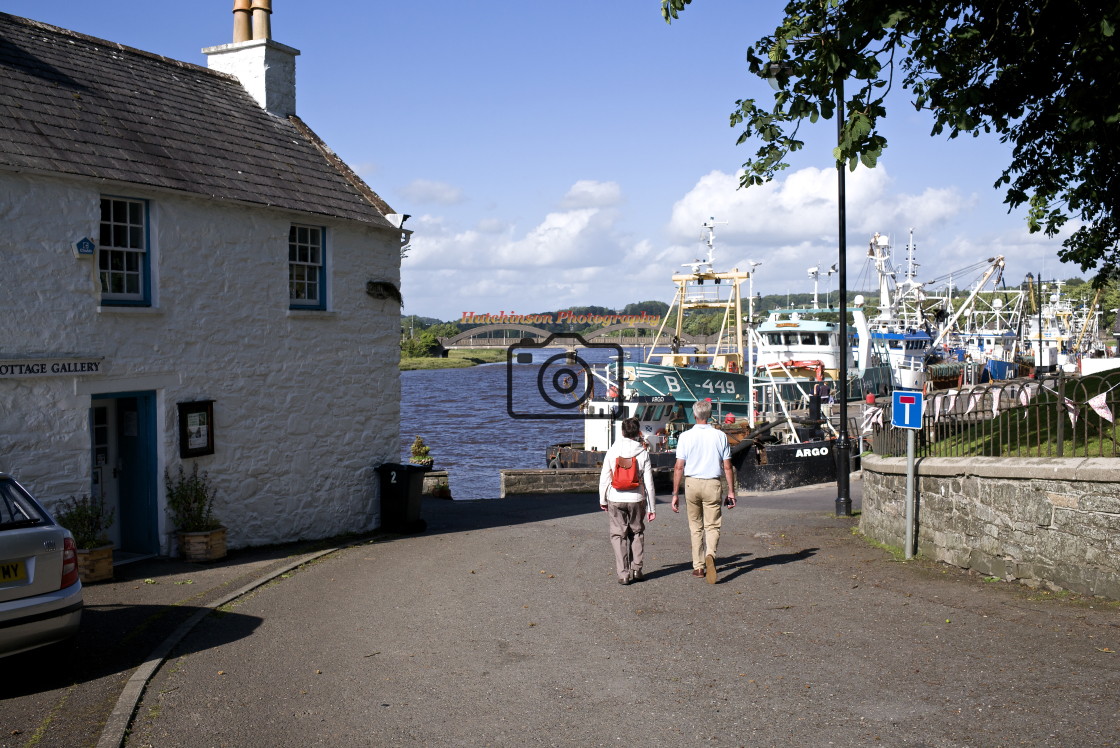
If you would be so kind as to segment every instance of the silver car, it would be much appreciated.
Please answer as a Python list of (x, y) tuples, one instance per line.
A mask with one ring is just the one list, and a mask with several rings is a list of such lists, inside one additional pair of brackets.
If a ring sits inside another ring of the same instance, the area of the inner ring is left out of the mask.
[(80, 624), (83, 601), (82, 586), (79, 580), (76, 549), (71, 533), (62, 527), (9, 475), (0, 472), (0, 657), (69, 639), (76, 633)]

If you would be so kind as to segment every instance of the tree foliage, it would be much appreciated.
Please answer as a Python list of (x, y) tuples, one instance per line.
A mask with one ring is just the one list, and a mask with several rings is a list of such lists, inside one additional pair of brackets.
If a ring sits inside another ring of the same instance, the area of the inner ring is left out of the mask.
[(662, 301), (654, 300), (629, 303), (623, 309), (621, 314), (626, 315), (641, 315), (643, 312), (650, 316), (658, 317), (662, 317), (669, 311), (669, 304)]
[(401, 356), (408, 358), (428, 357), (437, 355), (440, 348), (440, 344), (435, 334), (427, 329), (414, 336), (402, 336), (401, 343)]
[[(888, 143), (878, 130), (889, 91), (897, 85), (910, 92), (915, 108), (931, 112), (934, 122), (931, 135), (993, 134), (1012, 147), (1011, 161), (995, 182), (1010, 210), (1026, 204), (1029, 230), (1055, 237), (1067, 224), (1074, 229), (1058, 253), (1061, 259), (1097, 272), (1096, 286), (1120, 274), (1120, 177), (1120, 79), (1115, 72), (1120, 5), (1113, 0), (1024, 0), (1014, 3), (992, 0), (788, 0), (780, 26), (748, 47), (746, 58), (752, 74), (776, 78), (780, 88), (772, 101), (739, 100), (731, 117), (732, 127), (743, 127), (737, 142), (761, 142), (753, 158), (744, 164), (741, 187), (764, 183), (786, 166), (786, 156), (804, 146), (797, 133), (802, 122), (835, 118), (839, 99), (842, 124), (834, 154), (839, 165), (874, 167)], [(662, 0), (662, 14), (669, 23), (693, 0)]]

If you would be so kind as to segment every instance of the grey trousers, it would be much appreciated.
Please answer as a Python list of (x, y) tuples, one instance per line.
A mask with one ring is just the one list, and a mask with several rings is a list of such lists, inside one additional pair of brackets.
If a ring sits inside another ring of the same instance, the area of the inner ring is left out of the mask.
[(609, 518), (610, 538), (616, 561), (616, 573), (620, 579), (628, 577), (630, 571), (640, 571), (643, 565), (644, 555), (644, 537), (646, 501), (642, 500), (633, 503), (608, 502), (607, 512)]

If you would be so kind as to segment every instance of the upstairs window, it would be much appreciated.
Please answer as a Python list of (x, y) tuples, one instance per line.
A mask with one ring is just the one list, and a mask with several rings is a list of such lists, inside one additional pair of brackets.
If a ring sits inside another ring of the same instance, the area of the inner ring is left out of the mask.
[(325, 278), (324, 228), (292, 224), (289, 235), (289, 287), (290, 307), (294, 309), (326, 309)]
[(147, 203), (141, 200), (102, 197), (101, 202), (100, 232), (98, 250), (98, 267), (102, 302), (111, 305), (150, 305), (148, 214)]

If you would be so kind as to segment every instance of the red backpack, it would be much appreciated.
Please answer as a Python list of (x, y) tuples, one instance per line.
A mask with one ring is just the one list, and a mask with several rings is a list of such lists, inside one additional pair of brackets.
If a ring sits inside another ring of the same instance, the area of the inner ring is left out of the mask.
[(612, 485), (616, 490), (623, 491), (634, 491), (640, 486), (637, 461), (636, 457), (617, 457), (616, 464), (612, 476)]

